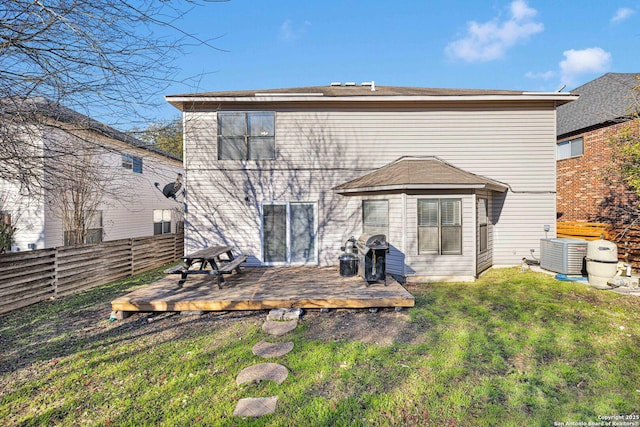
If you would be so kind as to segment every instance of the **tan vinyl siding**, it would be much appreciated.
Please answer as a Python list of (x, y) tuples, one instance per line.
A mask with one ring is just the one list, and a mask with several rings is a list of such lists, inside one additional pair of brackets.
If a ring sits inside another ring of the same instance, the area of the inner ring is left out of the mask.
[[(551, 108), (490, 110), (461, 108), (442, 111), (437, 109), (418, 111), (374, 111), (358, 112), (348, 111), (314, 112), (276, 111), (276, 144), (277, 158), (272, 167), (280, 168), (294, 165), (299, 168), (357, 169), (363, 171), (372, 171), (402, 156), (438, 156), (459, 168), (503, 182), (509, 183), (515, 191), (551, 190), (549, 176), (555, 175), (555, 145), (548, 143), (555, 138), (555, 111)], [(216, 113), (186, 113), (188, 148), (187, 169), (198, 169), (212, 165), (207, 159), (217, 161), (217, 140)], [(220, 161), (223, 168), (237, 168), (239, 161)], [(256, 163), (250, 161), (245, 164), (250, 167)], [(528, 172), (522, 173), (524, 167)]]
[(194, 168), (199, 169), (206, 165), (211, 165), (213, 161), (217, 161), (217, 129), (216, 112), (211, 113), (192, 113), (184, 114), (183, 122), (184, 146), (184, 163), (185, 171)]
[[(555, 129), (553, 110), (514, 110), (494, 111), (458, 109), (444, 111), (433, 110), (404, 112), (368, 112), (278, 113), (276, 125), (276, 142), (280, 155), (279, 160), (299, 166), (314, 167), (315, 160), (325, 155), (333, 155), (342, 159), (333, 167), (354, 168), (371, 171), (405, 155), (419, 156), (423, 155), (438, 156), (462, 169), (508, 183), (517, 191), (539, 190), (541, 186), (548, 190), (548, 177), (554, 174), (554, 144), (540, 144), (540, 141), (553, 141)], [(530, 171), (526, 174), (521, 173), (523, 166)]]
[[(547, 233), (548, 237), (556, 237), (555, 193), (536, 194), (518, 193), (519, 194), (509, 193), (501, 209), (498, 208), (500, 217), (494, 228), (493, 265), (517, 265), (523, 257), (531, 258), (530, 249), (534, 249), (537, 257), (540, 253), (540, 239), (545, 238), (544, 225), (550, 225), (550, 231)], [(494, 216), (496, 216), (496, 209), (494, 209)]]
[[(476, 239), (475, 194), (463, 195), (463, 255), (416, 259), (415, 195), (406, 196), (406, 207), (400, 195), (384, 195), (390, 202), (390, 242), (397, 251), (389, 254), (389, 269), (410, 275), (417, 273), (406, 269), (405, 264), (424, 275), (475, 276), (477, 264), (516, 265), (544, 235), (542, 224), (550, 223), (554, 234), (555, 197), (555, 112), (552, 105), (509, 103), (494, 107), (487, 104), (404, 106), (401, 110), (387, 111), (380, 105), (361, 109), (328, 107), (309, 104), (306, 111), (299, 111), (287, 106), (222, 106), (224, 110), (255, 111), (261, 108), (276, 112), (276, 161), (217, 161), (216, 111), (185, 113), (185, 145), (189, 198), (188, 220), (191, 224), (186, 241), (193, 249), (208, 244), (228, 243), (253, 256), (257, 264), (261, 258), (259, 206), (266, 201), (305, 201), (318, 203), (318, 243), (320, 264), (336, 264), (340, 247), (348, 237), (361, 233), (361, 196), (346, 197), (334, 194), (331, 188), (375, 170), (403, 156), (436, 156), (458, 168), (507, 184), (510, 188), (504, 202), (499, 201), (505, 194), (493, 193), (488, 197), (490, 211), (489, 244), (494, 250), (476, 259)], [(393, 218), (402, 219), (404, 213), (407, 235), (395, 227)]]
[(188, 211), (185, 217), (186, 222), (185, 226), (189, 236), (186, 240), (187, 250), (194, 250), (208, 245), (227, 244), (234, 246), (241, 252), (250, 256), (249, 264), (257, 264), (262, 260), (261, 229), (261, 208), (264, 203), (309, 202), (317, 204), (318, 214), (318, 254), (320, 264), (328, 265), (337, 263), (340, 247), (350, 236), (358, 237), (361, 232), (360, 206), (354, 198), (344, 198), (329, 190), (341, 180), (333, 176), (325, 176), (307, 171), (284, 171), (272, 172), (250, 171), (215, 171), (209, 170), (190, 174), (188, 178)]

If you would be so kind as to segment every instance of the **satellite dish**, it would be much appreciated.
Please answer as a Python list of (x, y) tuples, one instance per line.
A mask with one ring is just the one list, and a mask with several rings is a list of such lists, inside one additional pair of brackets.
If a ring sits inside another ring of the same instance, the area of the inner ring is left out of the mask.
[(176, 180), (174, 182), (166, 184), (161, 190), (160, 188), (160, 184), (156, 182), (154, 184), (156, 188), (161, 191), (166, 198), (171, 198), (175, 200), (180, 191), (182, 187), (182, 174), (178, 173)]

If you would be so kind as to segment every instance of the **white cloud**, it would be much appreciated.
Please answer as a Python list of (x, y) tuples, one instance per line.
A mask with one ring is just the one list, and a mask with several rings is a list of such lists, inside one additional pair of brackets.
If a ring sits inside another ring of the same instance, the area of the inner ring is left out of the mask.
[(617, 23), (622, 21), (628, 18), (635, 13), (635, 10), (628, 8), (619, 8), (614, 15), (610, 20), (611, 23)]
[(503, 57), (507, 49), (537, 33), (543, 31), (544, 27), (542, 23), (533, 21), (537, 14), (537, 10), (530, 8), (525, 0), (514, 0), (510, 5), (510, 17), (504, 21), (497, 18), (484, 23), (480, 23), (473, 21), (469, 22), (466, 36), (447, 45), (445, 50), (449, 57), (456, 59), (462, 59), (468, 62), (484, 62), (493, 60)]
[(532, 79), (549, 80), (557, 75), (556, 74), (555, 72), (550, 70), (550, 71), (534, 73), (536, 72), (526, 72), (525, 77)]
[(281, 40), (286, 41), (292, 41), (297, 39), (301, 37), (308, 29), (311, 25), (310, 21), (306, 21), (300, 25), (296, 25), (292, 20), (288, 19), (281, 24), (279, 31), (279, 36)]
[(588, 49), (579, 50), (571, 49), (563, 52), (565, 59), (559, 63), (561, 72), (562, 84), (574, 85), (576, 77), (582, 74), (593, 73), (601, 73), (607, 71), (611, 64), (611, 54), (598, 47), (586, 48)]

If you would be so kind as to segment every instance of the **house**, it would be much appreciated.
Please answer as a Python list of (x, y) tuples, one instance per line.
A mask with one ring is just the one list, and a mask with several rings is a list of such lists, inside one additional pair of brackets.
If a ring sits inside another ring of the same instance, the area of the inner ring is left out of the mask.
[(18, 127), (25, 150), (32, 150), (33, 164), (39, 181), (35, 191), (26, 188), (24, 180), (0, 180), (0, 212), (3, 224), (15, 229), (11, 251), (21, 251), (145, 236), (175, 232), (182, 229), (182, 200), (167, 199), (162, 192), (164, 186), (175, 181), (183, 171), (181, 160), (114, 129), (71, 110), (39, 99), (21, 103), (20, 115), (33, 114), (38, 116), (37, 124)]
[(631, 124), (639, 122), (634, 114), (640, 105), (638, 98), (640, 94), (633, 89), (640, 85), (638, 78), (640, 73), (608, 73), (573, 90), (572, 93), (580, 95), (578, 100), (558, 107), (557, 150), (557, 208), (559, 221), (591, 221), (613, 223), (617, 222), (621, 215), (620, 206), (637, 200), (634, 193), (628, 191), (621, 185), (613, 185), (608, 177), (608, 168), (612, 166), (613, 147), (609, 139)]
[(251, 265), (337, 265), (341, 247), (348, 238), (366, 233), (384, 234), (391, 247), (386, 259), (386, 271), (404, 280), (472, 280), (491, 266), (517, 265), (539, 247), (540, 237), (555, 236), (555, 157), (556, 107), (577, 98), (567, 93), (535, 93), (522, 91), (441, 89), (376, 86), (373, 81), (358, 86), (352, 83), (300, 88), (199, 93), (167, 96), (167, 101), (183, 112), (186, 180), (185, 244), (188, 251), (214, 244), (230, 244), (249, 256)]

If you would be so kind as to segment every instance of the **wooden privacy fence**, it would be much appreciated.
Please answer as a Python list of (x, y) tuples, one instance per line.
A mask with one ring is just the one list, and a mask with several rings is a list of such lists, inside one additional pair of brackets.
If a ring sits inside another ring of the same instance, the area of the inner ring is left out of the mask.
[(586, 240), (595, 240), (600, 239), (601, 235), (606, 239), (616, 243), (618, 251), (618, 257), (619, 261), (630, 264), (635, 272), (640, 271), (640, 224), (633, 223), (631, 224), (614, 226), (606, 223), (568, 222), (557, 222), (557, 237), (565, 237)]
[(136, 274), (153, 269), (179, 259), (184, 253), (184, 236), (180, 233), (110, 241), (95, 245), (87, 245), (71, 247), (63, 247), (5, 254), (0, 256), (0, 314), (41, 301), (85, 290)]
[(573, 238), (585, 240), (595, 240), (600, 239), (603, 234), (605, 239), (607, 239), (609, 234), (609, 225), (604, 223), (572, 222), (564, 221), (566, 222), (557, 222), (557, 231), (556, 233), (558, 238)]

